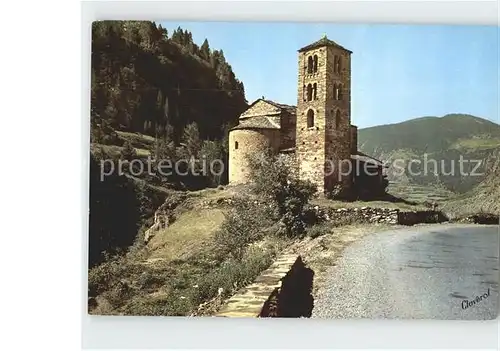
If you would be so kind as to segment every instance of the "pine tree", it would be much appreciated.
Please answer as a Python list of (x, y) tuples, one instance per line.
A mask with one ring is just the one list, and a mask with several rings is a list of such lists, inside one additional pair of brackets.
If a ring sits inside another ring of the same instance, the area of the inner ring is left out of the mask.
[(192, 157), (197, 158), (201, 147), (201, 143), (198, 126), (195, 122), (194, 122), (187, 125), (184, 129), (182, 140), (187, 151), (187, 155), (190, 159)]
[(200, 55), (204, 60), (209, 61), (210, 59), (210, 49), (209, 44), (207, 39), (205, 39), (200, 49)]

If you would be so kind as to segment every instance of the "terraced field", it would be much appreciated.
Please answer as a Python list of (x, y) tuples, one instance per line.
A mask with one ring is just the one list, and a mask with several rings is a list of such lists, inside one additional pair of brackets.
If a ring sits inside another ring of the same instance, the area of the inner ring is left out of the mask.
[(434, 201), (439, 202), (445, 201), (454, 196), (455, 194), (445, 189), (433, 186), (429, 186), (410, 184), (401, 183), (393, 182), (389, 183), (388, 191), (390, 194), (408, 201), (421, 202), (427, 201), (432, 202)]

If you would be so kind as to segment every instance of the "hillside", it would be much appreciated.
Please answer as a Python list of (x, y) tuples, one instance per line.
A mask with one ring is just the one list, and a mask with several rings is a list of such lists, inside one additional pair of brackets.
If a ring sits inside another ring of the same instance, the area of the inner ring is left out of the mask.
[[(500, 125), (478, 117), (462, 114), (451, 114), (441, 117), (422, 117), (395, 124), (378, 126), (359, 130), (359, 146), (360, 150), (387, 162), (391, 165), (387, 177), (392, 181), (423, 185), (439, 185), (451, 191), (458, 192), (467, 192), (484, 179), (484, 167), (495, 151), (500, 148)], [(421, 164), (413, 163), (410, 173), (407, 165), (410, 160), (419, 160)], [(465, 161), (460, 169), (460, 157)], [(475, 169), (478, 163), (480, 168)]]
[(236, 78), (231, 66), (225, 59), (223, 51), (211, 49), (207, 39), (199, 46), (193, 41), (191, 32), (179, 28), (169, 35), (166, 29), (149, 21), (96, 21), (92, 25), (91, 88), (91, 121), (94, 129), (98, 128), (104, 119), (113, 129), (129, 132), (137, 132), (160, 137), (165, 136), (170, 130), (172, 139), (179, 142), (184, 127), (192, 122), (197, 123), (202, 139), (223, 139), (225, 129), (235, 123), (239, 115), (247, 106), (243, 83)]
[(247, 108), (243, 83), (237, 79), (230, 64), (226, 61), (223, 51), (211, 48), (207, 39), (199, 46), (194, 43), (190, 32), (179, 27), (172, 33), (151, 21), (95, 21), (92, 27), (91, 79), (90, 192), (90, 267), (106, 259), (103, 250), (112, 255), (125, 250), (135, 242), (139, 231), (149, 226), (155, 210), (169, 195), (172, 189), (197, 189), (217, 186), (225, 180), (226, 169), (220, 176), (206, 175), (164, 176), (158, 172), (157, 165), (153, 164), (152, 172), (138, 172), (131, 176), (133, 168), (126, 168), (127, 175), (119, 175), (115, 167), (111, 175), (101, 179), (99, 163), (109, 159), (115, 165), (119, 161), (143, 160), (149, 156), (156, 159), (169, 159), (173, 162), (178, 159), (227, 159), (227, 130), (237, 121), (239, 114)]
[(445, 210), (451, 214), (461, 215), (460, 214), (488, 213), (500, 214), (500, 151), (497, 151), (496, 156), (496, 162), (490, 165), (489, 171), (482, 182), (481, 182), (470, 191), (455, 198), (451, 199), (444, 206)]

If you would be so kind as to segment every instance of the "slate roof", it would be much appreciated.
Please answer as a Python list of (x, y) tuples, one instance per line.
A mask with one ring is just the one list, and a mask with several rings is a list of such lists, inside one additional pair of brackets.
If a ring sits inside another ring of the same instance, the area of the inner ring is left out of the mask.
[[(251, 116), (239, 119), (239, 124), (230, 130), (245, 129), (280, 129), (281, 127), (280, 123), (276, 119), (276, 115), (273, 116), (269, 115), (264, 115), (260, 116)], [(259, 101), (263, 101), (269, 104), (287, 112), (294, 115), (296, 114), (296, 106), (294, 106), (278, 103), (271, 100), (261, 99), (257, 99), (257, 100), (253, 102), (247, 110), (249, 109)]]
[(332, 46), (341, 49), (350, 53), (352, 53), (353, 52), (345, 48), (333, 41), (329, 39), (325, 36), (323, 37), (317, 41), (302, 48), (297, 51), (301, 52), (310, 50), (325, 46)]
[(355, 154), (351, 155), (351, 159), (358, 160), (362, 162), (368, 163), (373, 165), (387, 167), (383, 162), (370, 156), (358, 151), (357, 154)]
[(255, 116), (257, 117), (252, 117), (239, 121), (241, 122), (230, 130), (245, 129), (279, 129), (281, 128), (280, 124), (273, 121), (274, 117), (268, 116)]
[(291, 114), (296, 114), (296, 106), (288, 105), (275, 102), (271, 100), (266, 100), (264, 99), (262, 100), (276, 107), (286, 111), (287, 112)]

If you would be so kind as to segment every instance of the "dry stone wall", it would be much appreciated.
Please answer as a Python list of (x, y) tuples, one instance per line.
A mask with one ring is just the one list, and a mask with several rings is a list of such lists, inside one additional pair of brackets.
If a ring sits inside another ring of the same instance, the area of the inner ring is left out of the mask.
[(421, 223), (441, 223), (449, 220), (441, 211), (402, 211), (398, 209), (365, 207), (357, 208), (339, 208), (339, 209), (320, 207), (316, 206), (315, 209), (318, 217), (324, 220), (333, 222), (339, 225), (355, 223), (381, 223), (390, 224), (413, 225)]

